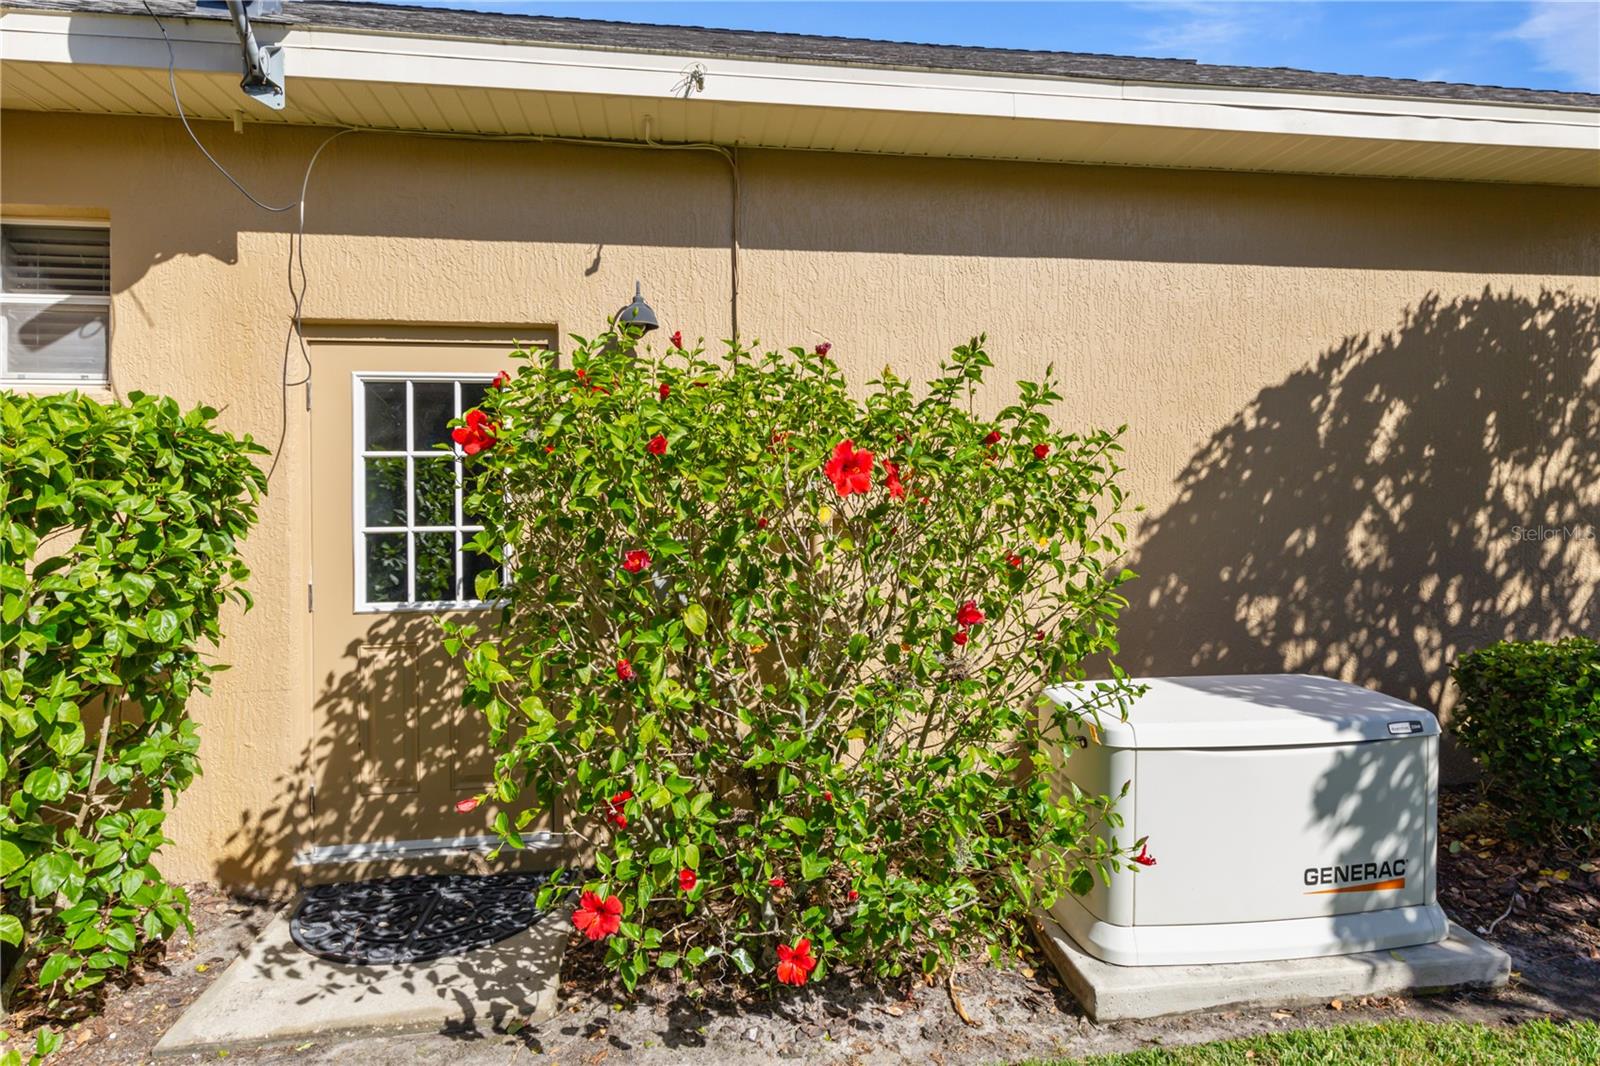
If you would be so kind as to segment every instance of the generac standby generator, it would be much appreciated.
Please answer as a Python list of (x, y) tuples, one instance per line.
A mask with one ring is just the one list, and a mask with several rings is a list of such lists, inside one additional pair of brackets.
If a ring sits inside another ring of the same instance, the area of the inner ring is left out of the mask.
[[(1052, 907), (1052, 915), (1085, 952), (1116, 965), (1148, 965), (1241, 962), (1351, 953), (1437, 942), (1448, 934), (1447, 920), (1436, 902), (1435, 862), (1438, 725), (1433, 715), (1406, 702), (1332, 679), (1302, 675), (1243, 675), (1141, 679), (1146, 693), (1134, 700), (1125, 722), (1113, 711), (1087, 715), (1068, 737), (1066, 759), (1057, 763), (1055, 787), (1064, 791), (1069, 780), (1088, 794), (1116, 796), (1126, 782), (1130, 790), (1116, 807), (1125, 824), (1103, 832), (1124, 847), (1144, 837), (1156, 865), (1118, 871), (1083, 897), (1065, 895)], [(1092, 702), (1093, 682), (1052, 688), (1046, 695), (1060, 705), (1081, 708)]]

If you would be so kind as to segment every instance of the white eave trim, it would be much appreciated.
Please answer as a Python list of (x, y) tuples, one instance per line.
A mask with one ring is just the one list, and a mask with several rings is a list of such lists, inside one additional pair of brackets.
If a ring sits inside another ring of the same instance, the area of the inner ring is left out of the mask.
[[(259, 23), (258, 39), (285, 45), (286, 78), (373, 84), (397, 84), (674, 100), (673, 88), (692, 64), (706, 69), (705, 89), (690, 101), (998, 119), (1015, 119), (1457, 145), (1600, 151), (1600, 109), (1475, 101), (1464, 101), (997, 74), (895, 69), (816, 63), (619, 51), (578, 47), (298, 28)], [(166, 69), (166, 48), (151, 21), (125, 16), (9, 10), (0, 15), (4, 60)], [(167, 19), (181, 70), (236, 74), (239, 54), (229, 26), (219, 20)]]

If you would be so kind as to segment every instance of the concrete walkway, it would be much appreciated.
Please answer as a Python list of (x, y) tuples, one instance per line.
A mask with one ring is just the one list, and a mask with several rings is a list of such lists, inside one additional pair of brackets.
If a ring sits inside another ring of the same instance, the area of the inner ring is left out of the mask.
[(355, 1035), (438, 1032), (456, 1035), (487, 1034), (517, 1020), (528, 1026), (543, 1021), (555, 1012), (561, 961), (571, 929), (565, 910), (548, 914), (528, 930), (491, 946), (423, 963), (380, 966), (352, 966), (328, 962), (306, 952), (291, 940), (288, 908), (278, 914), (246, 952), (187, 1010), (153, 1050), (162, 1056)]

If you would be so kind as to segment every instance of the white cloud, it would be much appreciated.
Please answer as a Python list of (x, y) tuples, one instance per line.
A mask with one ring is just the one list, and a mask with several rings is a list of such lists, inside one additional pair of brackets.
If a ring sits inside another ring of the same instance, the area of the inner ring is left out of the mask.
[(1539, 69), (1567, 75), (1574, 79), (1577, 88), (1589, 91), (1600, 91), (1600, 4), (1589, 0), (1574, 2), (1556, 2), (1552, 0), (1542, 0), (1531, 5), (1529, 17), (1509, 34), (1526, 43), (1536, 56)]
[(1286, 39), (1296, 35), (1314, 16), (1319, 5), (1251, 2), (1227, 2), (1223, 0), (1167, 0), (1163, 2), (1134, 3), (1129, 6), (1148, 20), (1139, 33), (1140, 52), (1157, 56), (1194, 59), (1209, 63), (1239, 63), (1246, 49), (1266, 39)]
[(1142, 47), (1155, 55), (1223, 62), (1232, 54), (1233, 46), (1249, 36), (1250, 26), (1242, 4), (1219, 2), (1181, 2), (1170, 3), (1136, 4), (1133, 9), (1151, 16), (1153, 24), (1143, 28), (1140, 36)]

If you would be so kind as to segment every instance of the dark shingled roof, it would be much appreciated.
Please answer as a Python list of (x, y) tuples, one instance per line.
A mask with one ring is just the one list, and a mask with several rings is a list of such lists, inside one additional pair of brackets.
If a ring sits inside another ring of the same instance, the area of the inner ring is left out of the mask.
[[(1214, 65), (1188, 60), (908, 43), (823, 36), (639, 24), (363, 2), (359, 0), (290, 0), (282, 15), (258, 20), (328, 28), (620, 50), (879, 67), (1329, 93), (1592, 108), (1600, 107), (1600, 94), (1529, 89), (1325, 73), (1294, 69)], [(0, 0), (0, 7), (65, 10), (146, 15), (140, 0)], [(194, 0), (150, 0), (161, 16), (195, 16)]]

